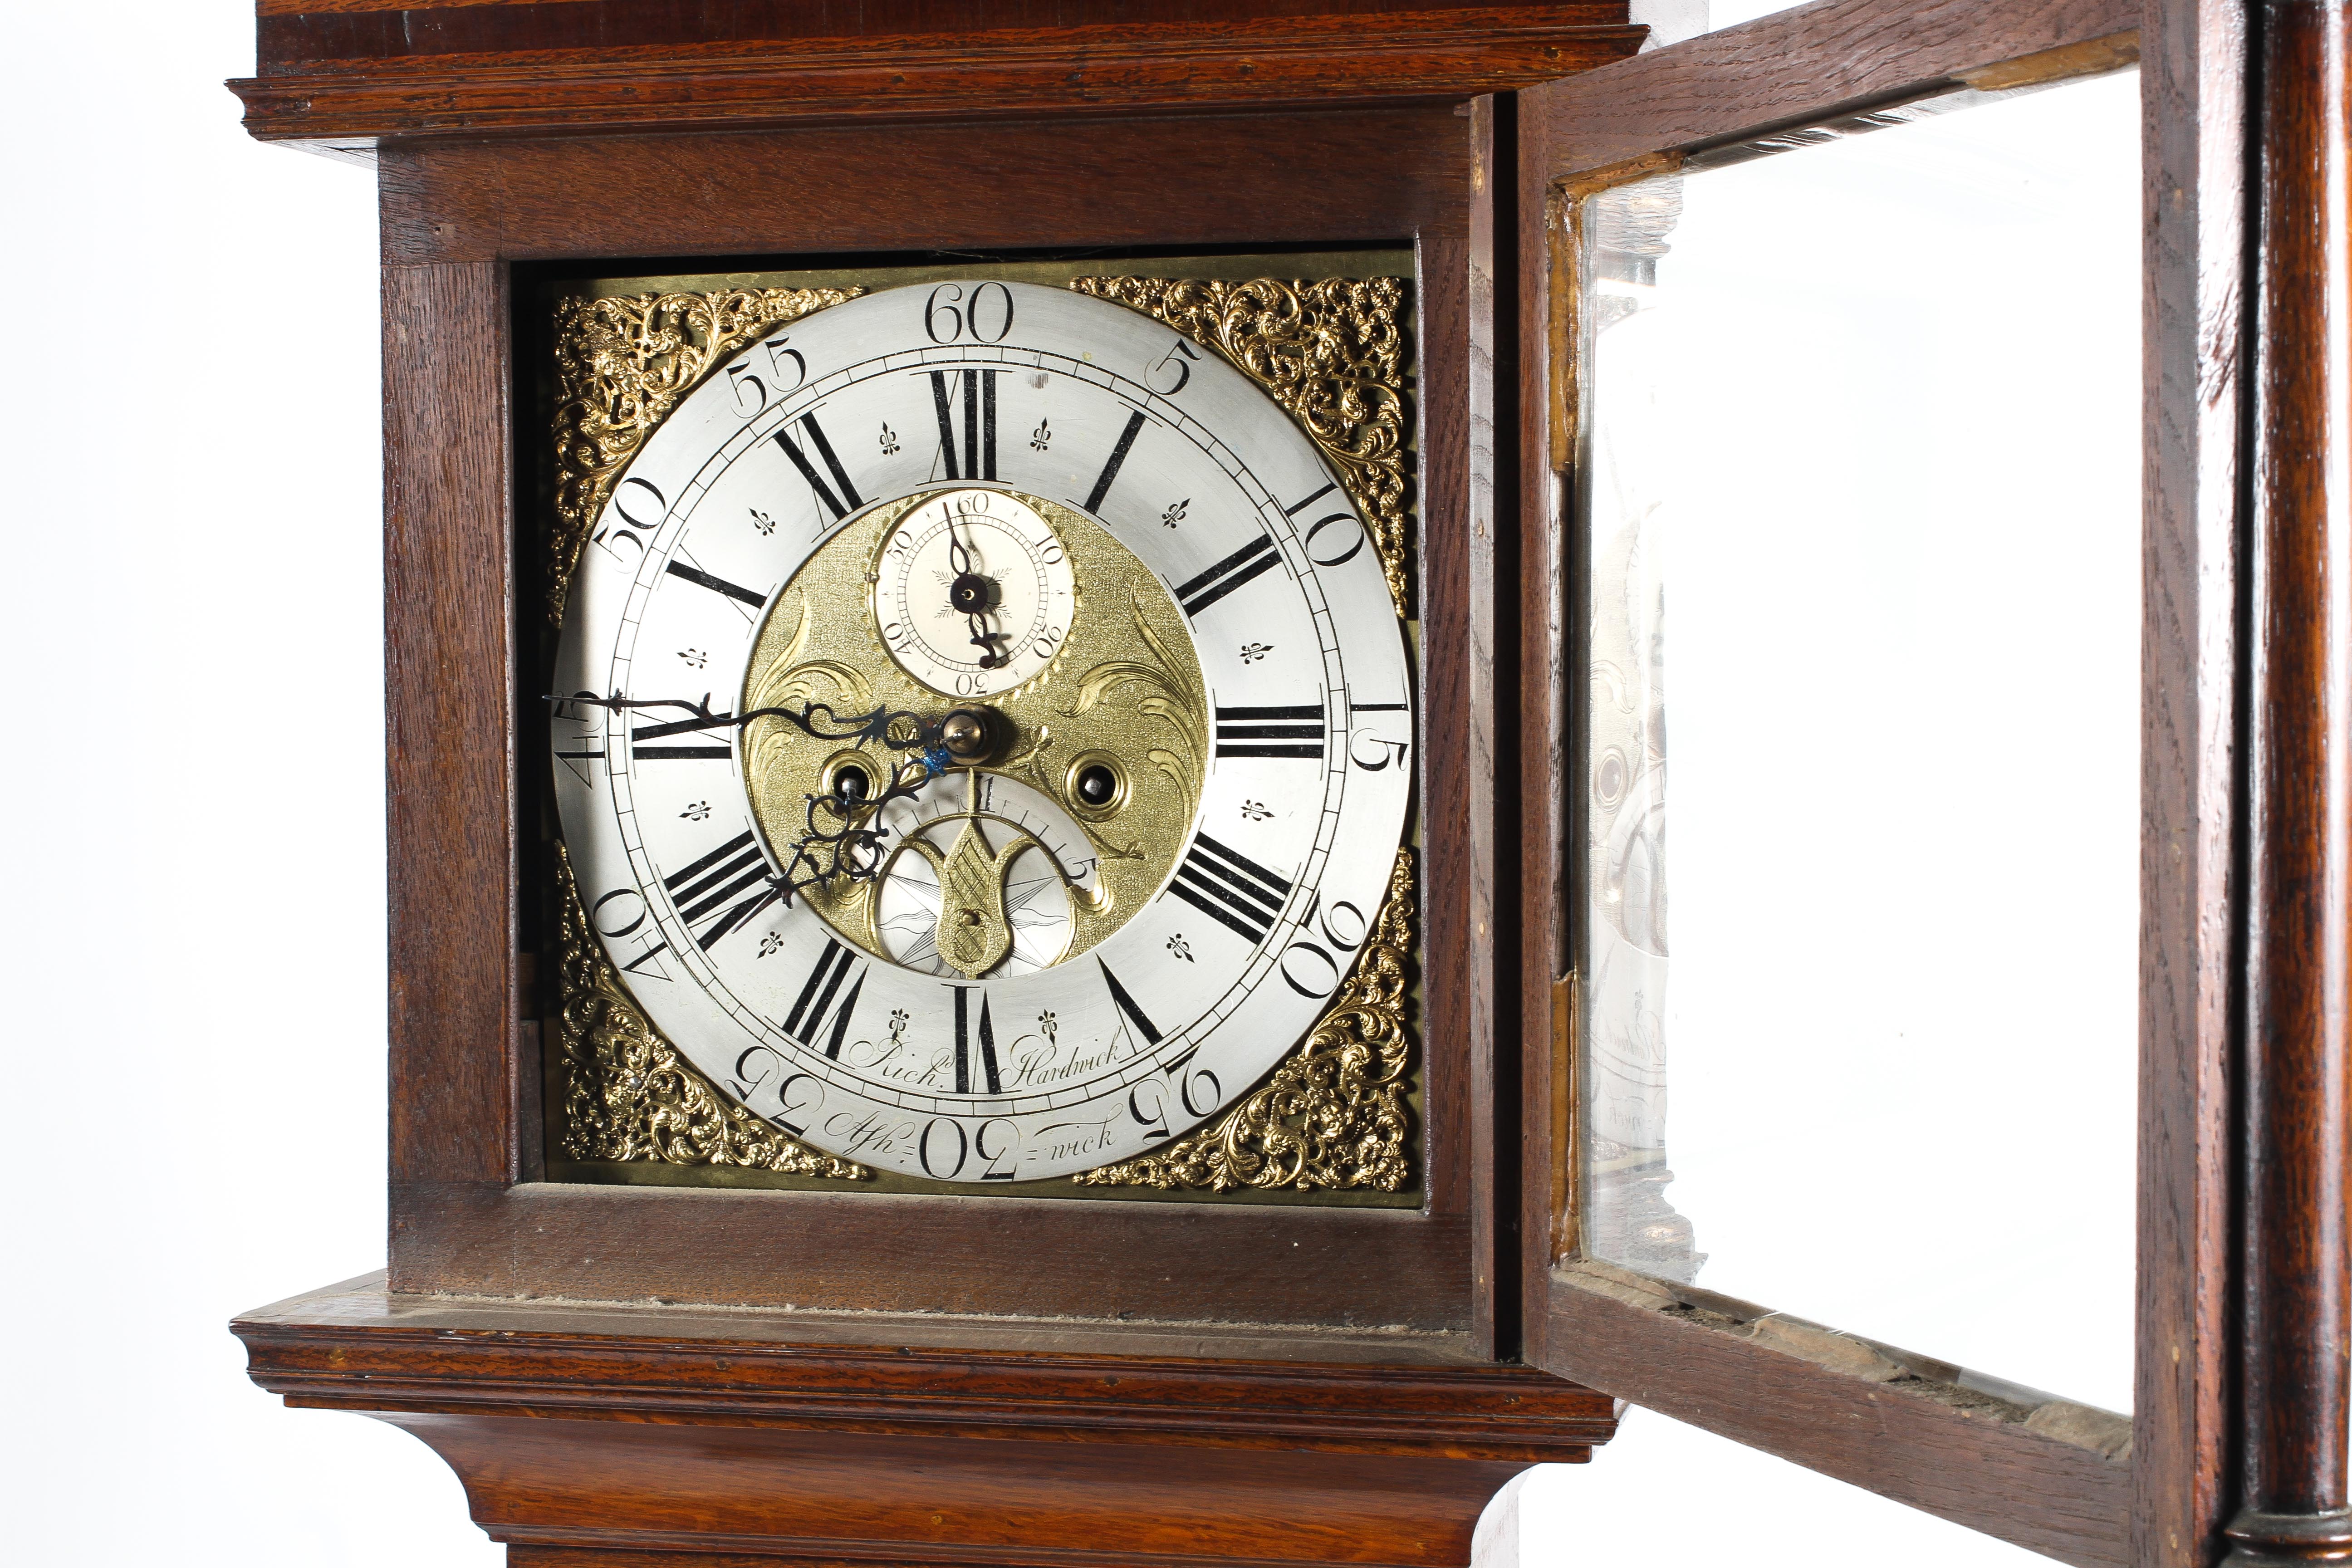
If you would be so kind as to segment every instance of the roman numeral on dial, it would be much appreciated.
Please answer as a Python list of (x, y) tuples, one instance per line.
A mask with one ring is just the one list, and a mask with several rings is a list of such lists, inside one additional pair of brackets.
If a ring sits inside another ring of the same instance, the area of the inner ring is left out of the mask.
[(1165, 891), (1186, 901), (1242, 936), (1254, 947), (1265, 942), (1293, 883), (1202, 832)]
[(649, 745), (644, 742), (674, 734), (708, 730), (708, 726), (698, 718), (633, 729), (630, 732), (632, 760), (728, 760), (731, 755), (730, 748), (725, 743)]
[(765, 605), (766, 596), (764, 593), (735, 584), (680, 561), (674, 560), (668, 563), (666, 569), (669, 574), (737, 600), (756, 608)]
[(1174, 590), (1188, 617), (1196, 618), (1212, 605), (1275, 567), (1281, 559), (1273, 541), (1260, 533), (1252, 542)]
[(957, 435), (950, 388), (950, 373), (936, 370), (928, 373), (932, 388), (945, 479), (997, 479), (997, 406), (995, 379), (1003, 371), (965, 370), (952, 374), (959, 385), (963, 424), (961, 440), (962, 461), (959, 468)]
[(828, 438), (818, 424), (813, 412), (801, 416), (797, 422), (808, 445), (816, 451), (839, 493), (821, 478), (803, 447), (793, 440), (790, 426), (777, 429), (773, 438), (810, 486), (814, 498), (837, 521), (865, 504)]
[(1107, 987), (1117, 1007), (1138, 1034), (1150, 1045), (1157, 1045), (1162, 1039), (1162, 1033), (1144, 1013), (1107, 963), (1097, 956), (1097, 963)]
[(987, 994), (981, 989), (976, 1030), (970, 1027), (969, 998), (973, 987), (954, 986), (954, 1093), (973, 1094), (971, 1068), (976, 1055), (987, 1095), (1001, 1093), (999, 1068)]
[[(831, 1027), (825, 1037), (824, 1056), (837, 1060), (861, 992), (866, 965), (854, 962), (854, 952), (829, 936), (824, 951), (808, 977), (784, 1023), (785, 1032), (806, 1044), (814, 1045), (831, 1009)], [(849, 978), (856, 973), (836, 1008), (833, 1003), (845, 980)]]
[(1217, 707), (1216, 755), (1222, 758), (1294, 758), (1320, 759), (1325, 755), (1323, 709), (1318, 705)]
[(1131, 414), (1084, 504), (1087, 510), (1098, 513), (1138, 435), (1145, 423), (1145, 414), (1138, 411)]
[[(664, 885), (689, 929), (707, 920), (713, 921), (709, 930), (698, 935), (698, 945), (705, 952), (778, 899), (775, 889), (765, 886), (767, 866), (751, 831), (747, 830), (664, 880)], [(758, 888), (730, 905), (729, 901)]]

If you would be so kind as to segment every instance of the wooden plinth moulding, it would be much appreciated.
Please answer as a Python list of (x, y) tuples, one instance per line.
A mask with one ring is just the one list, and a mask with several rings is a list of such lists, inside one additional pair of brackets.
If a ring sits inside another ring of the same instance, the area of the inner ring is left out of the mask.
[(393, 1297), (376, 1274), (249, 1314), (236, 1322), (257, 1383), (298, 1406), (360, 1411), (405, 1428), (444, 1458), (463, 1479), (475, 1519), (521, 1568), (724, 1568), (751, 1563), (880, 1563), (984, 1568), (1037, 1565), (1461, 1564), (1487, 1500), (1530, 1463), (1581, 1461), (1614, 1427), (1608, 1398), (1529, 1369), (1425, 1358), (1447, 1354), (1411, 1336), (1304, 1334), (1246, 1343), (1163, 1327), (866, 1322), (854, 1316)]

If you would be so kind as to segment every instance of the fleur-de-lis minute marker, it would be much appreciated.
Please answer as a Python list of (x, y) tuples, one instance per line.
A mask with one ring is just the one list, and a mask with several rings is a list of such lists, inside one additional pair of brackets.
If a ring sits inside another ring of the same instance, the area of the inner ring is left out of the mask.
[(880, 449), (884, 456), (894, 456), (900, 450), (898, 438), (885, 420), (881, 426), (879, 437)]
[(1040, 424), (1033, 434), (1030, 444), (1034, 451), (1043, 452), (1048, 450), (1051, 437), (1048, 419), (1041, 418)]

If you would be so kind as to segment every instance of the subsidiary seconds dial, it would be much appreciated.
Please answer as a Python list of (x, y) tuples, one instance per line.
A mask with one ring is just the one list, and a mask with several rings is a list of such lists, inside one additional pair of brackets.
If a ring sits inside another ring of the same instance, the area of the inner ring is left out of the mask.
[(1038, 511), (1013, 495), (973, 487), (927, 497), (883, 537), (873, 574), (873, 613), (886, 647), (903, 670), (935, 691), (956, 697), (993, 697), (1025, 684), (1052, 664), (1070, 633), (1077, 592), (1066, 545)]

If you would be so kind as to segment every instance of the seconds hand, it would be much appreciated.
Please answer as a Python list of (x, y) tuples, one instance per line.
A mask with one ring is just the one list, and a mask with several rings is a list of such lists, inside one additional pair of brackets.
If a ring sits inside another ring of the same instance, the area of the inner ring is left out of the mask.
[(992, 645), (1005, 634), (986, 632), (980, 613), (989, 607), (993, 584), (975, 570), (975, 557), (970, 548), (957, 537), (955, 518), (943, 502), (943, 512), (947, 517), (950, 563), (956, 574), (950, 588), (950, 607), (965, 615), (971, 644), (982, 649), (978, 668), (992, 670), (1005, 661)]

